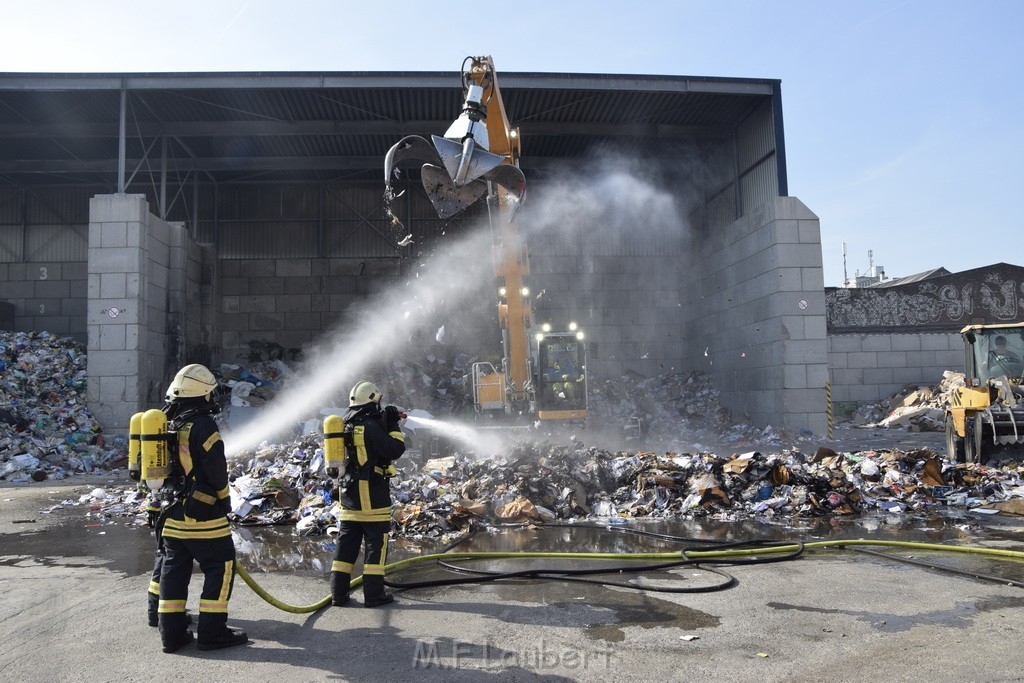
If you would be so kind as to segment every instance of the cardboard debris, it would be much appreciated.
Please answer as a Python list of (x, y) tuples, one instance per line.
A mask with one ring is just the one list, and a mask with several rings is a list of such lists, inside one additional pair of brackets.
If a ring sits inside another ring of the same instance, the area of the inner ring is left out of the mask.
[(958, 387), (964, 386), (965, 382), (963, 372), (945, 371), (941, 382), (933, 386), (905, 385), (897, 394), (882, 402), (860, 406), (851, 420), (854, 425), (875, 428), (897, 428), (912, 431), (945, 431), (945, 408), (948, 404), (952, 393)]
[(1016, 500), (1001, 501), (989, 504), (987, 507), (1002, 512), (1018, 515), (1024, 515), (1024, 500)]
[[(717, 390), (702, 373), (670, 373), (649, 379), (634, 373), (615, 382), (594, 382), (593, 417), (623, 424), (636, 417), (653, 443), (682, 443), (689, 437), (714, 436), (736, 445), (738, 453), (723, 458), (691, 446), (653, 450), (607, 450), (573, 441), (569, 445), (527, 440), (509, 445), (502, 455), (482, 459), (462, 452), (418, 464), (414, 451), (398, 462), (400, 475), (392, 480), (395, 530), (406, 538), (441, 539), (470, 528), (510, 522), (531, 523), (554, 520), (705, 517), (720, 519), (854, 515), (872, 509), (896, 514), (945, 506), (1017, 513), (1024, 507), (1024, 464), (1016, 462), (988, 465), (948, 463), (929, 450), (840, 452), (819, 446), (807, 434), (792, 442), (811, 441), (806, 449), (773, 447), (783, 436), (777, 429), (733, 422), (717, 403)], [(85, 355), (80, 344), (48, 334), (0, 333), (0, 477), (17, 483), (126, 466), (125, 441), (106, 437), (85, 406)], [(338, 507), (334, 483), (325, 476), (321, 434), (297, 426), (294, 434), (246, 453), (231, 467), (231, 503), (238, 533), (251, 525), (286, 525), (299, 535), (322, 536), (337, 533)], [(429, 406), (442, 416), (460, 409), (459, 379), (472, 358), (438, 354), (388, 367), (396, 378), (396, 404)], [(278, 349), (254, 348), (250, 366), (220, 365), (226, 403), (255, 396), (270, 401), (289, 381), (290, 371)], [(137, 524), (145, 524), (144, 493), (134, 486), (100, 488), (42, 511), (43, 515), (65, 507), (84, 506), (97, 516), (131, 516)], [(889, 413), (906, 409), (911, 426), (921, 427), (931, 414), (921, 404), (941, 400), (958, 380), (949, 372), (939, 388), (912, 388), (890, 401)], [(760, 450), (739, 447), (756, 442)]]

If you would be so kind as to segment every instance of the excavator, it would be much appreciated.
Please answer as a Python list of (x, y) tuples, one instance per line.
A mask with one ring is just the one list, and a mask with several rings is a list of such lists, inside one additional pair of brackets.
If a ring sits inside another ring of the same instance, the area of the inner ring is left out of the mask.
[(392, 221), (399, 222), (390, 209), (396, 196), (393, 187), (400, 162), (419, 162), (422, 186), (440, 218), (451, 218), (483, 199), (493, 240), (492, 256), (498, 296), (497, 309), (503, 349), (500, 367), (488, 362), (473, 363), (466, 380), (477, 415), (530, 416), (542, 421), (583, 422), (587, 416), (587, 384), (584, 334), (574, 322), (565, 330), (556, 331), (547, 323), (530, 338), (533, 316), (526, 278), (530, 273), (527, 245), (519, 233), (516, 217), (525, 199), (526, 183), (519, 165), (521, 150), (520, 131), (509, 122), (491, 56), (467, 57), (461, 68), (463, 103), (460, 113), (443, 136), (432, 135), (430, 141), (414, 134), (400, 139), (385, 156), (385, 198)]
[(983, 463), (997, 453), (1019, 452), (1024, 444), (1024, 323), (1009, 324), (969, 325), (960, 330), (965, 344), (965, 386), (954, 389), (946, 409), (946, 438), (948, 459), (956, 462)]

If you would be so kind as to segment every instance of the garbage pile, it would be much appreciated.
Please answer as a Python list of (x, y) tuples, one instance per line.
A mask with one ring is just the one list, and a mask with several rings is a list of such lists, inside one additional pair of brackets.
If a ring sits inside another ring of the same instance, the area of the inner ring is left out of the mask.
[(957, 388), (965, 386), (965, 378), (963, 372), (945, 371), (941, 383), (930, 386), (922, 386), (915, 384), (906, 385), (892, 397), (879, 403), (862, 406), (858, 408), (851, 421), (854, 425), (872, 428), (899, 428), (914, 432), (927, 431), (945, 431), (945, 408), (949, 403), (951, 395)]
[(124, 465), (126, 461), (126, 447), (123, 438), (107, 438), (87, 407), (86, 390), (86, 356), (84, 346), (72, 339), (45, 332), (0, 332), (0, 480), (11, 482), (39, 481), (63, 478), (71, 474)]
[(246, 367), (233, 364), (222, 364), (213, 370), (221, 385), (230, 392), (230, 406), (251, 407), (261, 406), (273, 399), (282, 388), (284, 381), (292, 375), (292, 370), (280, 358), (270, 361), (257, 361)]
[(944, 464), (932, 451), (838, 453), (822, 447), (809, 457), (795, 450), (771, 455), (754, 451), (722, 458), (709, 454), (634, 452), (610, 453), (594, 448), (520, 444), (507, 457), (482, 461), (456, 456), (429, 461), (421, 471), (406, 475), (394, 485), (395, 521), (403, 536), (414, 538), (442, 538), (475, 524), (522, 523), (583, 519), (710, 517), (729, 520), (744, 517), (854, 515), (871, 508), (897, 513), (951, 503), (969, 507), (1024, 497), (1024, 468), (1018, 464), (1002, 468)]
[[(721, 457), (706, 453), (611, 452), (581, 444), (561, 445), (523, 442), (515, 444), (505, 456), (480, 459), (458, 454), (426, 461), (422, 466), (407, 458), (398, 461), (400, 473), (392, 482), (394, 527), (400, 537), (417, 541), (443, 541), (471, 528), (590, 519), (611, 520), (708, 517), (728, 521), (744, 518), (847, 516), (873, 511), (900, 513), (948, 507), (987, 513), (1004, 512), (1024, 514), (1024, 463), (1010, 461), (997, 466), (948, 463), (929, 450), (839, 453), (823, 447), (808, 455), (792, 449), (777, 453), (753, 451)], [(325, 474), (320, 439), (312, 435), (289, 444), (265, 445), (231, 469), (231, 500), (238, 527), (286, 525), (299, 537), (336, 534), (340, 512), (333, 483)], [(137, 524), (145, 523), (138, 492), (127, 487), (120, 496), (109, 494), (101, 501), (110, 514), (134, 514)]]
[(788, 437), (783, 431), (771, 426), (760, 428), (743, 419), (737, 419), (719, 403), (719, 391), (709, 375), (697, 369), (689, 373), (667, 373), (647, 378), (637, 373), (628, 373), (617, 380), (589, 380), (588, 385), (589, 413), (595, 422), (622, 425), (628, 440), (641, 440), (647, 445), (677, 446), (685, 443), (716, 442), (732, 444), (755, 443), (762, 445), (779, 445)]

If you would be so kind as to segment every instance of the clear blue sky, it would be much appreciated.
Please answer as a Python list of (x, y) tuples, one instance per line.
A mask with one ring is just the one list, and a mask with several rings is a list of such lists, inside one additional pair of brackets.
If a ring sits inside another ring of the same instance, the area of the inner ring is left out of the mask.
[(826, 286), (842, 280), (842, 242), (848, 243), (848, 273), (867, 270), (869, 249), (891, 277), (943, 266), (955, 272), (1003, 261), (1024, 265), (1024, 224), (1017, 205), (1023, 173), (1024, 0), (738, 0), (475, 2), (217, 0), (56, 2), (10, 3), (4, 8), (0, 66), (3, 71), (76, 72), (322, 70), (336, 71), (457, 70), (467, 54), (492, 54), (499, 71), (623, 73), (776, 78), (782, 81), (790, 192), (820, 216)]

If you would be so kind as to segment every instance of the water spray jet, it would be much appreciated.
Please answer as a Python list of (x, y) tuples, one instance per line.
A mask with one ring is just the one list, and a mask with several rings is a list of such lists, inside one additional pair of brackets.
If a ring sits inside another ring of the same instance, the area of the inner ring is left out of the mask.
[[(320, 416), (320, 409), (334, 402), (336, 395), (370, 373), (375, 366), (407, 352), (410, 337), (442, 303), (453, 311), (465, 308), (492, 279), (489, 260), (480, 256), (489, 252), (490, 238), (486, 230), (471, 230), (467, 237), (447, 244), (444, 253), (434, 253), (430, 262), (420, 269), (414, 284), (405, 283), (384, 291), (361, 305), (350, 318), (360, 321), (357, 326), (337, 328), (328, 334), (324, 345), (309, 352), (309, 361), (295, 375), (284, 390), (263, 408), (260, 417), (233, 431), (225, 429), (226, 453), (229, 459), (239, 457), (241, 453), (294, 428), (301, 422)], [(375, 380), (383, 387), (387, 401), (388, 379)], [(459, 278), (452, 278), (452, 272), (459, 272)]]

